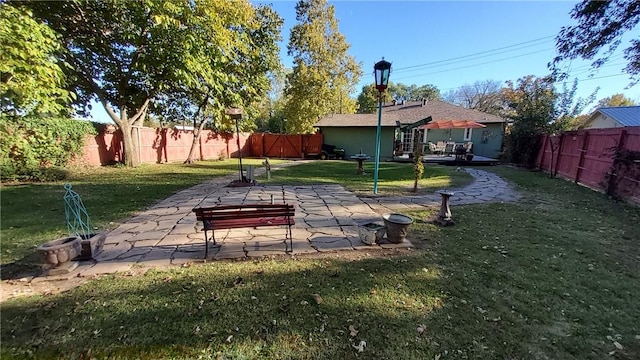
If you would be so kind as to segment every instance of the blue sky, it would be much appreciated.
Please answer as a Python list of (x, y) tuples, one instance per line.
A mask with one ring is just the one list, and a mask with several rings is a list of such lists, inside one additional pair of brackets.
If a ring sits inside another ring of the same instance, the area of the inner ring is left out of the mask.
[[(335, 8), (341, 31), (351, 45), (349, 53), (362, 63), (364, 74), (357, 89), (373, 81), (373, 64), (383, 57), (393, 63), (390, 81), (416, 85), (433, 84), (443, 92), (480, 80), (513, 81), (527, 75), (543, 76), (549, 73), (547, 64), (555, 55), (555, 38), (561, 27), (574, 23), (569, 14), (576, 1), (369, 1), (330, 1)], [(612, 57), (611, 61), (592, 74), (587, 62), (576, 60), (564, 64), (571, 67), (571, 79), (578, 78), (578, 96), (587, 97), (599, 86), (597, 100), (620, 92), (640, 103), (640, 85), (625, 89), (630, 82), (628, 76), (622, 72), (625, 64), (621, 54), (624, 47), (620, 47)], [(291, 66), (291, 58), (286, 55), (286, 45), (290, 28), (295, 25), (295, 1), (273, 1), (272, 6), (285, 20), (280, 55), (285, 66)], [(632, 35), (628, 33), (625, 37), (625, 43)]]
[[(393, 64), (390, 81), (418, 85), (433, 84), (443, 93), (481, 80), (514, 81), (527, 75), (543, 76), (549, 73), (547, 65), (555, 55), (555, 38), (561, 27), (574, 24), (569, 14), (577, 1), (367, 1), (329, 1), (335, 7), (340, 29), (351, 46), (349, 53), (362, 63), (363, 75), (357, 89), (373, 81), (373, 64), (383, 57)], [(597, 71), (591, 71), (588, 62), (577, 60), (563, 64), (572, 69), (570, 80), (579, 79), (577, 97), (588, 97), (598, 86), (597, 100), (620, 92), (640, 103), (640, 85), (629, 88), (630, 79), (622, 70), (626, 64), (621, 54), (632, 33), (628, 32), (609, 62)], [(295, 1), (254, 1), (254, 3), (270, 3), (285, 21), (282, 31), (281, 58), (284, 65), (291, 68), (292, 62), (286, 51), (290, 30), (295, 24)], [(101, 106), (95, 117), (101, 117)]]

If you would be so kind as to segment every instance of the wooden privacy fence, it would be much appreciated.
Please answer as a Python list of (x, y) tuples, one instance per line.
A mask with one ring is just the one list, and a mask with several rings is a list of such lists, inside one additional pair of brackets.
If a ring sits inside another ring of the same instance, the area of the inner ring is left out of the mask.
[[(186, 131), (173, 128), (137, 128), (133, 130), (135, 139), (138, 143), (138, 156), (141, 163), (152, 163), (175, 162), (183, 161), (187, 159), (193, 140), (193, 131)], [(88, 137), (84, 147), (82, 161), (92, 165), (103, 165), (115, 163), (121, 161), (123, 157), (123, 148), (122, 135), (119, 130), (112, 131), (106, 130), (95, 136)], [(230, 157), (237, 157), (238, 153), (237, 139), (235, 134), (226, 133), (220, 134), (208, 130), (204, 130), (199, 140), (194, 158), (198, 160), (216, 159)], [(243, 156), (253, 156), (247, 142), (249, 134), (240, 134), (240, 145), (242, 149)]]
[(323, 138), (322, 134), (302, 134), (292, 135), (261, 133), (255, 133), (250, 136), (248, 140), (251, 150), (252, 156), (259, 157), (292, 158), (296, 158), (313, 157), (320, 154), (322, 146)]
[(630, 201), (640, 204), (640, 160), (627, 159), (626, 163), (619, 166), (614, 170), (614, 162), (616, 153), (640, 152), (640, 127), (627, 127), (625, 128), (591, 129), (567, 132), (557, 136), (543, 136), (541, 148), (538, 155), (537, 164), (540, 169), (551, 172), (594, 189), (607, 192)]

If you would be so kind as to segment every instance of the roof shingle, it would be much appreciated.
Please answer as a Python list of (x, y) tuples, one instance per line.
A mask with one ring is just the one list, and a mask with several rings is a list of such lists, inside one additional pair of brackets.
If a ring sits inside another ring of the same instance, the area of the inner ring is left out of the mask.
[[(395, 126), (397, 121), (404, 125), (413, 123), (431, 116), (433, 121), (444, 120), (469, 120), (484, 124), (489, 123), (504, 123), (506, 120), (497, 116), (474, 110), (468, 109), (437, 100), (429, 100), (425, 102), (421, 101), (395, 105), (384, 106), (381, 122), (382, 127)], [(328, 115), (315, 124), (316, 127), (342, 127), (377, 126), (377, 113), (374, 114), (332, 114)]]

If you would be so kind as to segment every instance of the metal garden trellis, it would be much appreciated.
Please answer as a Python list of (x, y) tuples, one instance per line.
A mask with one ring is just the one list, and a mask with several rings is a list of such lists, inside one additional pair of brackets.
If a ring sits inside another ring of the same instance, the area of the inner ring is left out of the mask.
[(79, 236), (82, 238), (88, 238), (93, 232), (93, 227), (88, 213), (79, 194), (72, 190), (72, 185), (68, 183), (64, 185), (66, 192), (64, 196), (65, 206), (65, 216), (69, 235)]

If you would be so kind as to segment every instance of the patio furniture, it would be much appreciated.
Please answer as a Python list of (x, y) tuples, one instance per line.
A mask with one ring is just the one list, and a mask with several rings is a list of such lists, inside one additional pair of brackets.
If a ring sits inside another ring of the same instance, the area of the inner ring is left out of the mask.
[(444, 154), (448, 156), (453, 154), (455, 150), (455, 143), (453, 142), (449, 142), (445, 144)]
[(467, 153), (467, 150), (465, 146), (461, 144), (455, 146), (455, 160), (458, 161), (464, 161)]
[(220, 205), (212, 207), (194, 208), (192, 211), (196, 213), (196, 219), (202, 222), (205, 238), (205, 260), (208, 256), (208, 245), (209, 243), (208, 230), (211, 231), (213, 243), (216, 245), (215, 230), (220, 229), (227, 229), (251, 227), (279, 226), (284, 225), (288, 227), (285, 237), (289, 240), (289, 247), (285, 239), (285, 252), (288, 253), (293, 250), (291, 228), (294, 223), (295, 209), (293, 205), (285, 204), (246, 204), (244, 205)]

